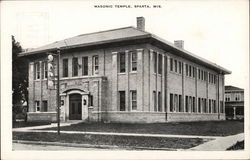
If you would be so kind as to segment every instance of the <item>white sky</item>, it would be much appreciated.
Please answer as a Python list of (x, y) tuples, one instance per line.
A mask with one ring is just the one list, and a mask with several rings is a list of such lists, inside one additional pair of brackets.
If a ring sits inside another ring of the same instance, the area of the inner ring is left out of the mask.
[[(249, 20), (248, 15), (249, 9), (248, 0), (214, 0), (210, 1), (194, 0), (150, 1), (138, 1), (70, 1), (43, 1), (11, 2), (5, 3), (4, 7), (5, 11), (9, 12), (12, 21), (9, 21), (11, 32), (24, 48), (28, 48), (37, 47), (60, 40), (81, 34), (129, 26), (136, 26), (136, 16), (144, 16), (146, 20), (146, 30), (162, 38), (172, 42), (175, 40), (184, 40), (184, 48), (200, 56), (218, 64), (232, 71), (232, 74), (226, 76), (226, 85), (233, 85), (244, 88), (247, 83), (249, 68), (249, 47)], [(126, 9), (118, 8), (106, 9), (98, 8), (94, 8), (95, 4), (101, 5), (102, 4), (124, 4), (135, 5), (139, 4), (162, 5), (160, 9), (153, 8), (149, 9), (135, 8)]]

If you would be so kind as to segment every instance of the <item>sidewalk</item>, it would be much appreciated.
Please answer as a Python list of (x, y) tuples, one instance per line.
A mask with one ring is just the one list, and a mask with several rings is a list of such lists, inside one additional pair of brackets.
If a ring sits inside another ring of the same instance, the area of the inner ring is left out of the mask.
[(224, 137), (216, 138), (216, 139), (200, 145), (190, 149), (188, 150), (199, 151), (224, 151), (228, 148), (232, 146), (238, 142), (236, 141), (243, 141), (244, 139), (244, 133), (240, 133), (240, 134)]
[[(207, 136), (189, 135), (180, 135), (162, 134), (151, 134), (133, 133), (126, 133), (108, 132), (94, 132), (76, 131), (60, 131), (60, 133), (71, 134), (83, 134), (100, 135), (106, 135), (123, 136), (132, 136), (149, 137), (155, 137), (172, 138), (195, 138), (208, 139), (212, 139), (221, 138), (218, 136)], [(13, 131), (20, 132), (38, 132), (53, 133), (57, 133), (57, 131), (55, 130), (37, 130), (39, 129), (43, 129), (52, 127), (56, 127), (56, 125), (47, 125), (43, 126), (27, 127), (21, 128), (17, 128), (13, 129)], [(63, 124), (60, 126), (66, 126), (71, 124)]]

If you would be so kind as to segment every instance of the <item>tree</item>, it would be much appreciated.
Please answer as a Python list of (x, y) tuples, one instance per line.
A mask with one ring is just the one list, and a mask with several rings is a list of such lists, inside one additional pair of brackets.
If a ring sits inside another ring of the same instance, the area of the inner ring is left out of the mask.
[(16, 104), (21, 104), (28, 101), (28, 60), (22, 57), (18, 57), (18, 54), (22, 52), (23, 51), (21, 46), (20, 43), (15, 40), (14, 36), (12, 36), (12, 102), (13, 108), (12, 106), (13, 114), (17, 113), (18, 109), (16, 106)]

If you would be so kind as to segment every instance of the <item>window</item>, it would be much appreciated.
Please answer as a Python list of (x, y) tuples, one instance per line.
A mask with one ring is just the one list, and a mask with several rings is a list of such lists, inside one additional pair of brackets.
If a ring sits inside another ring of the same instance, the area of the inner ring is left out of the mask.
[(201, 72), (201, 80), (204, 80), (204, 74), (202, 69)]
[(177, 60), (174, 60), (175, 72), (177, 72), (177, 67), (178, 63), (177, 65)]
[(174, 59), (170, 58), (170, 71), (173, 71), (173, 60)]
[(63, 77), (68, 77), (68, 59), (63, 59)]
[(196, 105), (195, 107), (196, 101), (194, 100), (196, 100), (194, 96), (192, 102), (193, 102), (192, 107), (193, 107), (192, 111), (195, 112), (196, 112)]
[(162, 97), (161, 92), (158, 92), (158, 111), (161, 112), (162, 110), (162, 104), (161, 106), (162, 102), (162, 98), (161, 95)]
[(89, 95), (89, 105), (92, 106), (93, 106), (93, 102), (94, 98), (93, 100), (93, 95)]
[(182, 62), (179, 62), (179, 74), (183, 73), (182, 72)]
[(216, 105), (216, 101), (214, 99), (213, 102), (214, 113), (217, 113)]
[(153, 56), (154, 68), (154, 73), (157, 73), (157, 53), (155, 52), (153, 52)]
[(188, 64), (186, 64), (186, 76), (188, 76)]
[(153, 99), (154, 109), (155, 113), (157, 111), (157, 107), (156, 96), (156, 91), (153, 91)]
[(72, 76), (78, 76), (78, 58), (76, 57), (75, 56), (72, 60)]
[(236, 93), (238, 94), (235, 94), (235, 101), (240, 101), (240, 94)]
[(36, 112), (40, 112), (41, 111), (40, 108), (40, 101), (35, 101), (36, 111)]
[(132, 68), (131, 66), (131, 71), (137, 71), (137, 52), (133, 51), (131, 55), (131, 62)]
[(196, 72), (196, 68), (194, 66), (193, 68), (193, 76), (195, 79)]
[(38, 62), (36, 63), (35, 64), (35, 79), (40, 79), (40, 63)]
[(230, 95), (229, 94), (225, 94), (225, 101), (230, 101)]
[(94, 76), (96, 74), (98, 74), (99, 70), (99, 60), (98, 56), (93, 56), (93, 72)]
[(198, 69), (198, 79), (202, 78), (200, 76), (200, 69)]
[(214, 77), (214, 84), (216, 84), (216, 75), (214, 75), (213, 79)]
[(178, 112), (179, 110), (179, 112), (183, 112), (182, 105), (182, 101), (181, 103), (182, 97), (182, 95), (179, 95), (178, 101), (179, 99), (179, 105), (178, 103), (179, 106)]
[(188, 105), (189, 107), (188, 96), (186, 96), (185, 99), (185, 112), (188, 112), (189, 111), (188, 107), (189, 109)]
[(200, 114), (201, 110), (201, 98), (198, 98), (198, 111)]
[(120, 111), (125, 111), (125, 102), (126, 104), (125, 99), (125, 91), (119, 91), (120, 98), (119, 96), (120, 102)]
[(158, 74), (162, 74), (162, 55), (160, 53), (158, 56), (159, 60), (158, 58)]
[(43, 100), (45, 101), (42, 101), (42, 105), (41, 112), (47, 112), (48, 111), (48, 107), (47, 100)]
[(119, 58), (120, 62), (120, 66), (119, 64), (120, 68), (120, 73), (122, 73), (126, 72), (126, 66), (125, 68), (126, 62), (125, 52), (121, 52), (119, 55), (120, 60)]
[(191, 78), (192, 74), (192, 66), (189, 66), (189, 75)]
[(207, 99), (204, 99), (204, 105), (205, 113), (207, 113)]
[(170, 94), (170, 112), (173, 112), (173, 94)]
[(87, 74), (88, 76), (88, 57), (82, 57), (82, 75), (86, 76)]
[(131, 91), (131, 103), (132, 107), (131, 105), (132, 109), (133, 110), (137, 110), (137, 92), (135, 91)]
[(46, 79), (48, 75), (48, 66), (47, 61), (43, 61), (45, 62), (42, 62), (42, 79)]
[(211, 113), (212, 113), (211, 104), (211, 99), (209, 99), (209, 107), (208, 112)]
[(178, 107), (179, 109), (178, 104), (178, 95), (176, 93), (174, 96), (174, 111), (177, 111), (178, 113)]

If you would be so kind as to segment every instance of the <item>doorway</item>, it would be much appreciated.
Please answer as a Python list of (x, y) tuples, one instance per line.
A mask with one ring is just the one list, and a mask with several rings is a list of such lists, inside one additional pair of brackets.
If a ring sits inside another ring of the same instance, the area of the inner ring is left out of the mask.
[(82, 95), (80, 94), (70, 94), (69, 97), (69, 120), (81, 120), (82, 118)]

